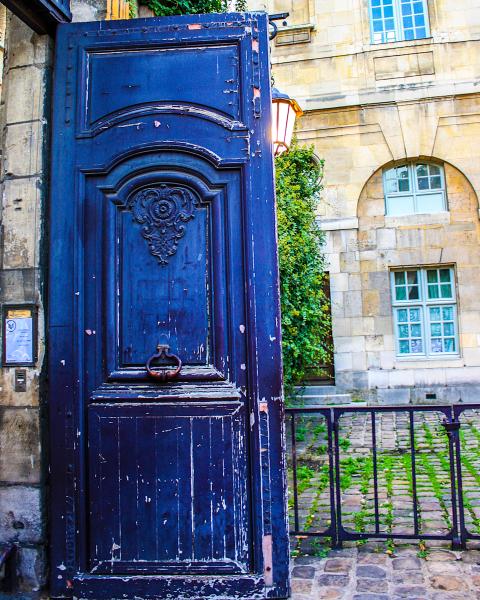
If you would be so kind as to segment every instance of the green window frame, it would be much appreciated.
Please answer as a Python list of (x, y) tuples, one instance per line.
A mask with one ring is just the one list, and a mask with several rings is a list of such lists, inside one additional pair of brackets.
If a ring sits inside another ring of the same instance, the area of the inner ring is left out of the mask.
[(454, 267), (440, 265), (433, 267), (393, 269), (391, 273), (392, 302), (397, 356), (401, 358), (435, 358), (453, 356), (459, 356), (459, 344), (457, 306)]

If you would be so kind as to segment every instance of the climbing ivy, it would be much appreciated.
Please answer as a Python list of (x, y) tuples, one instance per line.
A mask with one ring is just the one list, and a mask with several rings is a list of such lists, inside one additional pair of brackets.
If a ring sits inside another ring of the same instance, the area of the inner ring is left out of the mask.
[(277, 212), (281, 293), (284, 377), (286, 396), (292, 392), (293, 386), (303, 380), (308, 367), (329, 361), (331, 349), (329, 345), (330, 318), (329, 301), (324, 290), (325, 260), (322, 250), (323, 234), (317, 222), (317, 215), (320, 198), (323, 163), (315, 160), (313, 148), (301, 147), (295, 142), (290, 150), (276, 158), (276, 168)]
[(237, 0), (233, 3), (226, 0), (139, 0), (139, 4), (144, 5), (151, 9), (156, 16), (168, 16), (186, 14), (196, 14), (207, 13), (224, 12), (233, 7), (237, 11), (243, 11), (247, 10), (247, 0)]

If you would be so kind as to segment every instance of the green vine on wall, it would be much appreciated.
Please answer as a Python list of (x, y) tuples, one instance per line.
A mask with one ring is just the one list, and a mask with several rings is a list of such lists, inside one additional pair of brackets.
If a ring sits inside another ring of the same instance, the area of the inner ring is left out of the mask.
[(294, 386), (304, 379), (308, 368), (330, 360), (331, 349), (329, 341), (331, 328), (329, 302), (324, 288), (325, 270), (325, 260), (322, 250), (324, 238), (317, 221), (318, 208), (322, 186), (323, 163), (315, 160), (313, 148), (301, 147), (294, 143), (290, 151), (276, 158), (276, 177), (278, 234), (281, 290), (284, 378), (286, 395), (290, 394)]
[[(139, 4), (146, 6), (151, 9), (156, 16), (167, 16), (187, 14), (196, 14), (221, 12), (225, 12), (230, 8), (228, 0), (139, 0)], [(234, 9), (239, 12), (247, 10), (247, 0), (236, 0), (234, 3)]]

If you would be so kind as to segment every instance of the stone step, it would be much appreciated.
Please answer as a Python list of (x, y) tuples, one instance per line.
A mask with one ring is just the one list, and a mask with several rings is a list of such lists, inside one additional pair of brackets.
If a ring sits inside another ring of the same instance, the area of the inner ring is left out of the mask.
[(329, 395), (337, 395), (337, 390), (336, 386), (332, 385), (326, 385), (324, 386), (314, 386), (296, 387), (295, 390), (299, 396), (304, 394), (309, 395), (322, 395), (320, 396)]
[(296, 396), (294, 399), (295, 405), (308, 406), (321, 406), (340, 405), (351, 404), (352, 399), (350, 394), (331, 394), (321, 395), (317, 394), (313, 395), (309, 394), (305, 394), (300, 396)]

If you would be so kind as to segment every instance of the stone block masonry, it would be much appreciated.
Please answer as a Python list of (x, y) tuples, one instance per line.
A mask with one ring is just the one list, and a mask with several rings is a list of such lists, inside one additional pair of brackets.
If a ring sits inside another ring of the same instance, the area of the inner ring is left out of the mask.
[[(7, 11), (5, 25), (0, 11), (1, 47), (5, 31), (5, 49), (1, 109), (2, 135), (2, 157), (0, 179), (1, 208), (0, 255), (0, 305), (30, 303), (38, 307), (38, 360), (35, 367), (27, 367), (26, 392), (14, 391), (15, 368), (0, 369), (0, 544), (16, 544), (18, 548), (18, 592), (39, 593), (46, 583), (48, 569), (46, 539), (46, 499), (48, 494), (46, 428), (44, 399), (45, 375), (43, 371), (45, 348), (44, 306), (46, 271), (45, 241), (48, 234), (48, 224), (46, 218), (48, 199), (51, 91), (53, 63), (53, 39), (37, 35), (16, 17)], [(73, 20), (93, 20), (105, 18), (107, 0), (72, 0)]]
[(38, 36), (10, 13), (7, 20), (2, 103), (2, 158), (1, 173), (2, 221), (0, 291), (0, 303), (31, 303), (39, 307), (38, 364), (27, 370), (26, 392), (14, 392), (15, 368), (2, 368), (0, 376), (0, 543), (17, 543), (18, 549), (19, 589), (23, 591), (37, 590), (44, 584), (46, 576), (45, 547), (45, 526), (42, 509), (44, 472), (40, 430), (42, 403), (40, 394), (45, 337), (43, 311), (43, 267), (42, 244), (44, 215), (48, 190), (46, 174), (48, 170), (48, 129), (49, 93), (52, 64), (52, 41), (46, 36)]

